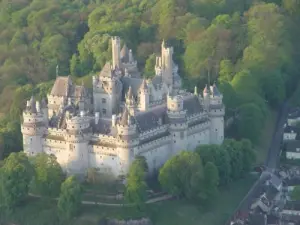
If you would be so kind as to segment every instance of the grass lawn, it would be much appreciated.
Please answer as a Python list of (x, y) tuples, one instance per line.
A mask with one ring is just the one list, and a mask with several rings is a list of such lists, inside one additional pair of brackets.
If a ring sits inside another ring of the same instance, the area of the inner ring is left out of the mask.
[[(100, 225), (99, 220), (105, 217), (123, 219), (131, 219), (135, 218), (148, 217), (153, 221), (155, 225), (197, 225), (201, 224), (208, 225), (218, 225), (224, 223), (232, 214), (240, 202), (257, 178), (254, 176), (250, 176), (246, 178), (233, 183), (227, 188), (222, 190), (212, 206), (213, 207), (202, 207), (199, 205), (192, 204), (182, 200), (171, 200), (147, 205), (145, 212), (139, 212), (130, 207), (116, 207), (94, 206), (83, 206), (81, 215), (75, 219), (72, 225)], [(53, 201), (30, 198), (27, 204), (17, 209), (13, 214), (13, 218), (8, 219), (0, 218), (0, 224), (9, 225), (7, 221), (15, 223), (17, 225), (57, 225), (57, 215), (56, 202)]]
[(257, 149), (257, 163), (258, 165), (264, 163), (265, 160), (267, 156), (267, 154), (271, 140), (272, 140), (273, 133), (276, 125), (276, 123), (278, 112), (276, 111), (269, 110), (266, 122), (263, 130), (262, 131), (262, 135), (260, 141), (257, 146), (255, 146), (256, 151)]

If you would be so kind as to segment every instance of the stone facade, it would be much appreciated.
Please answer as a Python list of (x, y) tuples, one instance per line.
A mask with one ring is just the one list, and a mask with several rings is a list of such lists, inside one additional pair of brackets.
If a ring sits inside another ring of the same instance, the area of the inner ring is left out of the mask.
[(74, 85), (70, 77), (57, 77), (51, 92), (47, 97), (49, 102), (43, 101), (39, 102), (32, 98), (28, 102), (23, 114), (23, 121), (21, 129), (23, 134), (24, 151), (31, 156), (43, 151), (49, 154), (54, 154), (64, 170), (69, 174), (85, 174), (88, 168), (97, 168), (99, 172), (108, 173), (117, 176), (126, 174), (131, 163), (138, 154), (146, 158), (150, 171), (157, 169), (163, 165), (167, 159), (183, 150), (194, 150), (199, 144), (222, 144), (224, 137), (224, 118), (225, 108), (222, 102), (222, 95), (218, 90), (216, 85), (206, 86), (201, 96), (195, 87), (194, 93), (189, 93), (181, 89), (181, 79), (177, 72), (179, 67), (172, 60), (173, 48), (162, 45), (161, 56), (156, 58), (155, 75), (152, 79), (147, 80), (143, 79), (137, 67), (137, 63), (132, 54), (125, 44), (121, 50), (119, 37), (112, 37), (112, 63), (107, 62), (98, 76), (93, 77), (93, 90), (88, 90), (82, 85)]

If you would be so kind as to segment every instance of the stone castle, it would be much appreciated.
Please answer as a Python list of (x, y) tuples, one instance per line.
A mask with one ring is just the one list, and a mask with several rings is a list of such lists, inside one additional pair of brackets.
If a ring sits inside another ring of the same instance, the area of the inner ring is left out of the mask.
[(42, 152), (55, 155), (62, 168), (69, 174), (85, 174), (89, 168), (95, 168), (102, 173), (108, 173), (116, 177), (127, 173), (129, 166), (136, 156), (142, 155), (146, 158), (150, 171), (160, 168), (168, 159), (183, 150), (194, 150), (199, 144), (222, 144), (224, 137), (224, 118), (225, 108), (222, 102), (222, 95), (218, 90), (216, 84), (205, 87), (201, 96), (195, 87), (194, 93), (190, 93), (181, 89), (181, 79), (178, 73), (178, 67), (172, 60), (173, 48), (162, 43), (160, 56), (156, 58), (155, 75), (152, 79), (144, 80), (137, 67), (137, 62), (134, 58), (131, 50), (124, 45), (121, 50), (119, 37), (112, 37), (112, 63), (107, 62), (98, 76), (93, 76), (93, 89), (89, 90), (82, 85), (75, 85), (69, 76), (58, 76), (50, 93), (47, 97), (48, 100), (36, 101), (33, 97), (29, 100), (23, 113), (23, 122), (21, 126), (24, 150), (29, 156)]

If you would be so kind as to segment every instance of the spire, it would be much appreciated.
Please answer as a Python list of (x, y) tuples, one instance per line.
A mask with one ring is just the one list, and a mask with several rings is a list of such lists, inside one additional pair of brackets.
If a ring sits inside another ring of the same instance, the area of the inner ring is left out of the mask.
[(129, 120), (128, 122), (129, 114), (129, 113), (126, 107), (125, 106), (123, 113), (121, 117), (120, 124), (121, 125), (125, 126), (128, 125)]
[(127, 93), (127, 98), (130, 99), (132, 98), (132, 89), (130, 85)]
[(209, 89), (207, 84), (206, 84), (204, 89), (203, 92), (205, 94), (209, 94)]
[(145, 79), (143, 79), (141, 87), (141, 90), (146, 90), (147, 88), (147, 84)]
[(198, 93), (197, 86), (195, 86), (194, 89), (194, 95), (196, 95), (197, 97)]
[(162, 48), (165, 48), (165, 40), (163, 38), (162, 44)]

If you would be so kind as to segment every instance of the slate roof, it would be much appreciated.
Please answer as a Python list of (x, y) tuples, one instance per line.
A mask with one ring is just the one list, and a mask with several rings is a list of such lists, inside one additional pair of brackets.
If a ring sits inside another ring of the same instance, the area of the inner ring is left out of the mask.
[(167, 107), (165, 106), (159, 106), (152, 109), (150, 110), (152, 111), (143, 112), (135, 116), (135, 121), (136, 119), (138, 129), (140, 132), (144, 132), (148, 130), (156, 128), (159, 124), (159, 122), (160, 118), (163, 124), (166, 122), (166, 117)]
[(65, 77), (59, 76), (61, 77), (57, 77), (53, 86), (50, 94), (56, 96), (67, 96), (69, 92), (70, 88), (71, 80), (70, 76)]
[(95, 122), (95, 119), (91, 120), (91, 125), (93, 133), (109, 134), (111, 130), (111, 127), (112, 125), (110, 120), (102, 119), (104, 118), (99, 118), (97, 125)]
[(256, 213), (254, 214), (250, 214), (249, 217), (249, 221), (248, 225), (266, 225), (265, 221), (266, 217), (265, 219), (266, 216), (264, 214), (260, 213), (261, 214)]
[(284, 210), (291, 210), (300, 211), (300, 201), (287, 201), (284, 207)]
[(285, 148), (287, 152), (297, 152), (297, 148), (300, 148), (300, 140), (290, 140), (285, 143)]
[(29, 105), (26, 105), (26, 111), (30, 113), (37, 113), (36, 106), (36, 102), (34, 96), (32, 96), (30, 100), (28, 100), (30, 101), (26, 103), (28, 104), (29, 102)]
[(300, 109), (296, 108), (298, 109), (294, 109), (296, 110), (288, 114), (288, 119), (295, 119), (300, 117)]
[(210, 87), (210, 91), (213, 96), (221, 96), (221, 94), (218, 89), (215, 83), (211, 86)]
[(121, 82), (123, 83), (123, 98), (125, 97), (125, 93), (126, 95), (130, 86), (131, 87), (133, 95), (136, 96), (137, 96), (139, 88), (140, 88), (143, 82), (143, 79), (137, 78), (125, 77), (125, 76), (121, 78)]
[(191, 115), (199, 113), (203, 111), (203, 108), (198, 99), (197, 96), (193, 95), (189, 96), (188, 98), (184, 98), (183, 101), (183, 109), (186, 110), (187, 110), (187, 114), (188, 116)]
[(292, 132), (296, 133), (300, 133), (300, 127), (296, 126), (289, 126), (287, 125), (284, 129), (284, 133), (292, 133)]
[(125, 62), (125, 63), (129, 61), (129, 51), (126, 45), (125, 43), (120, 53), (121, 58), (121, 62)]
[(282, 180), (278, 177), (275, 175), (273, 175), (270, 180), (270, 182), (277, 190), (282, 183)]

